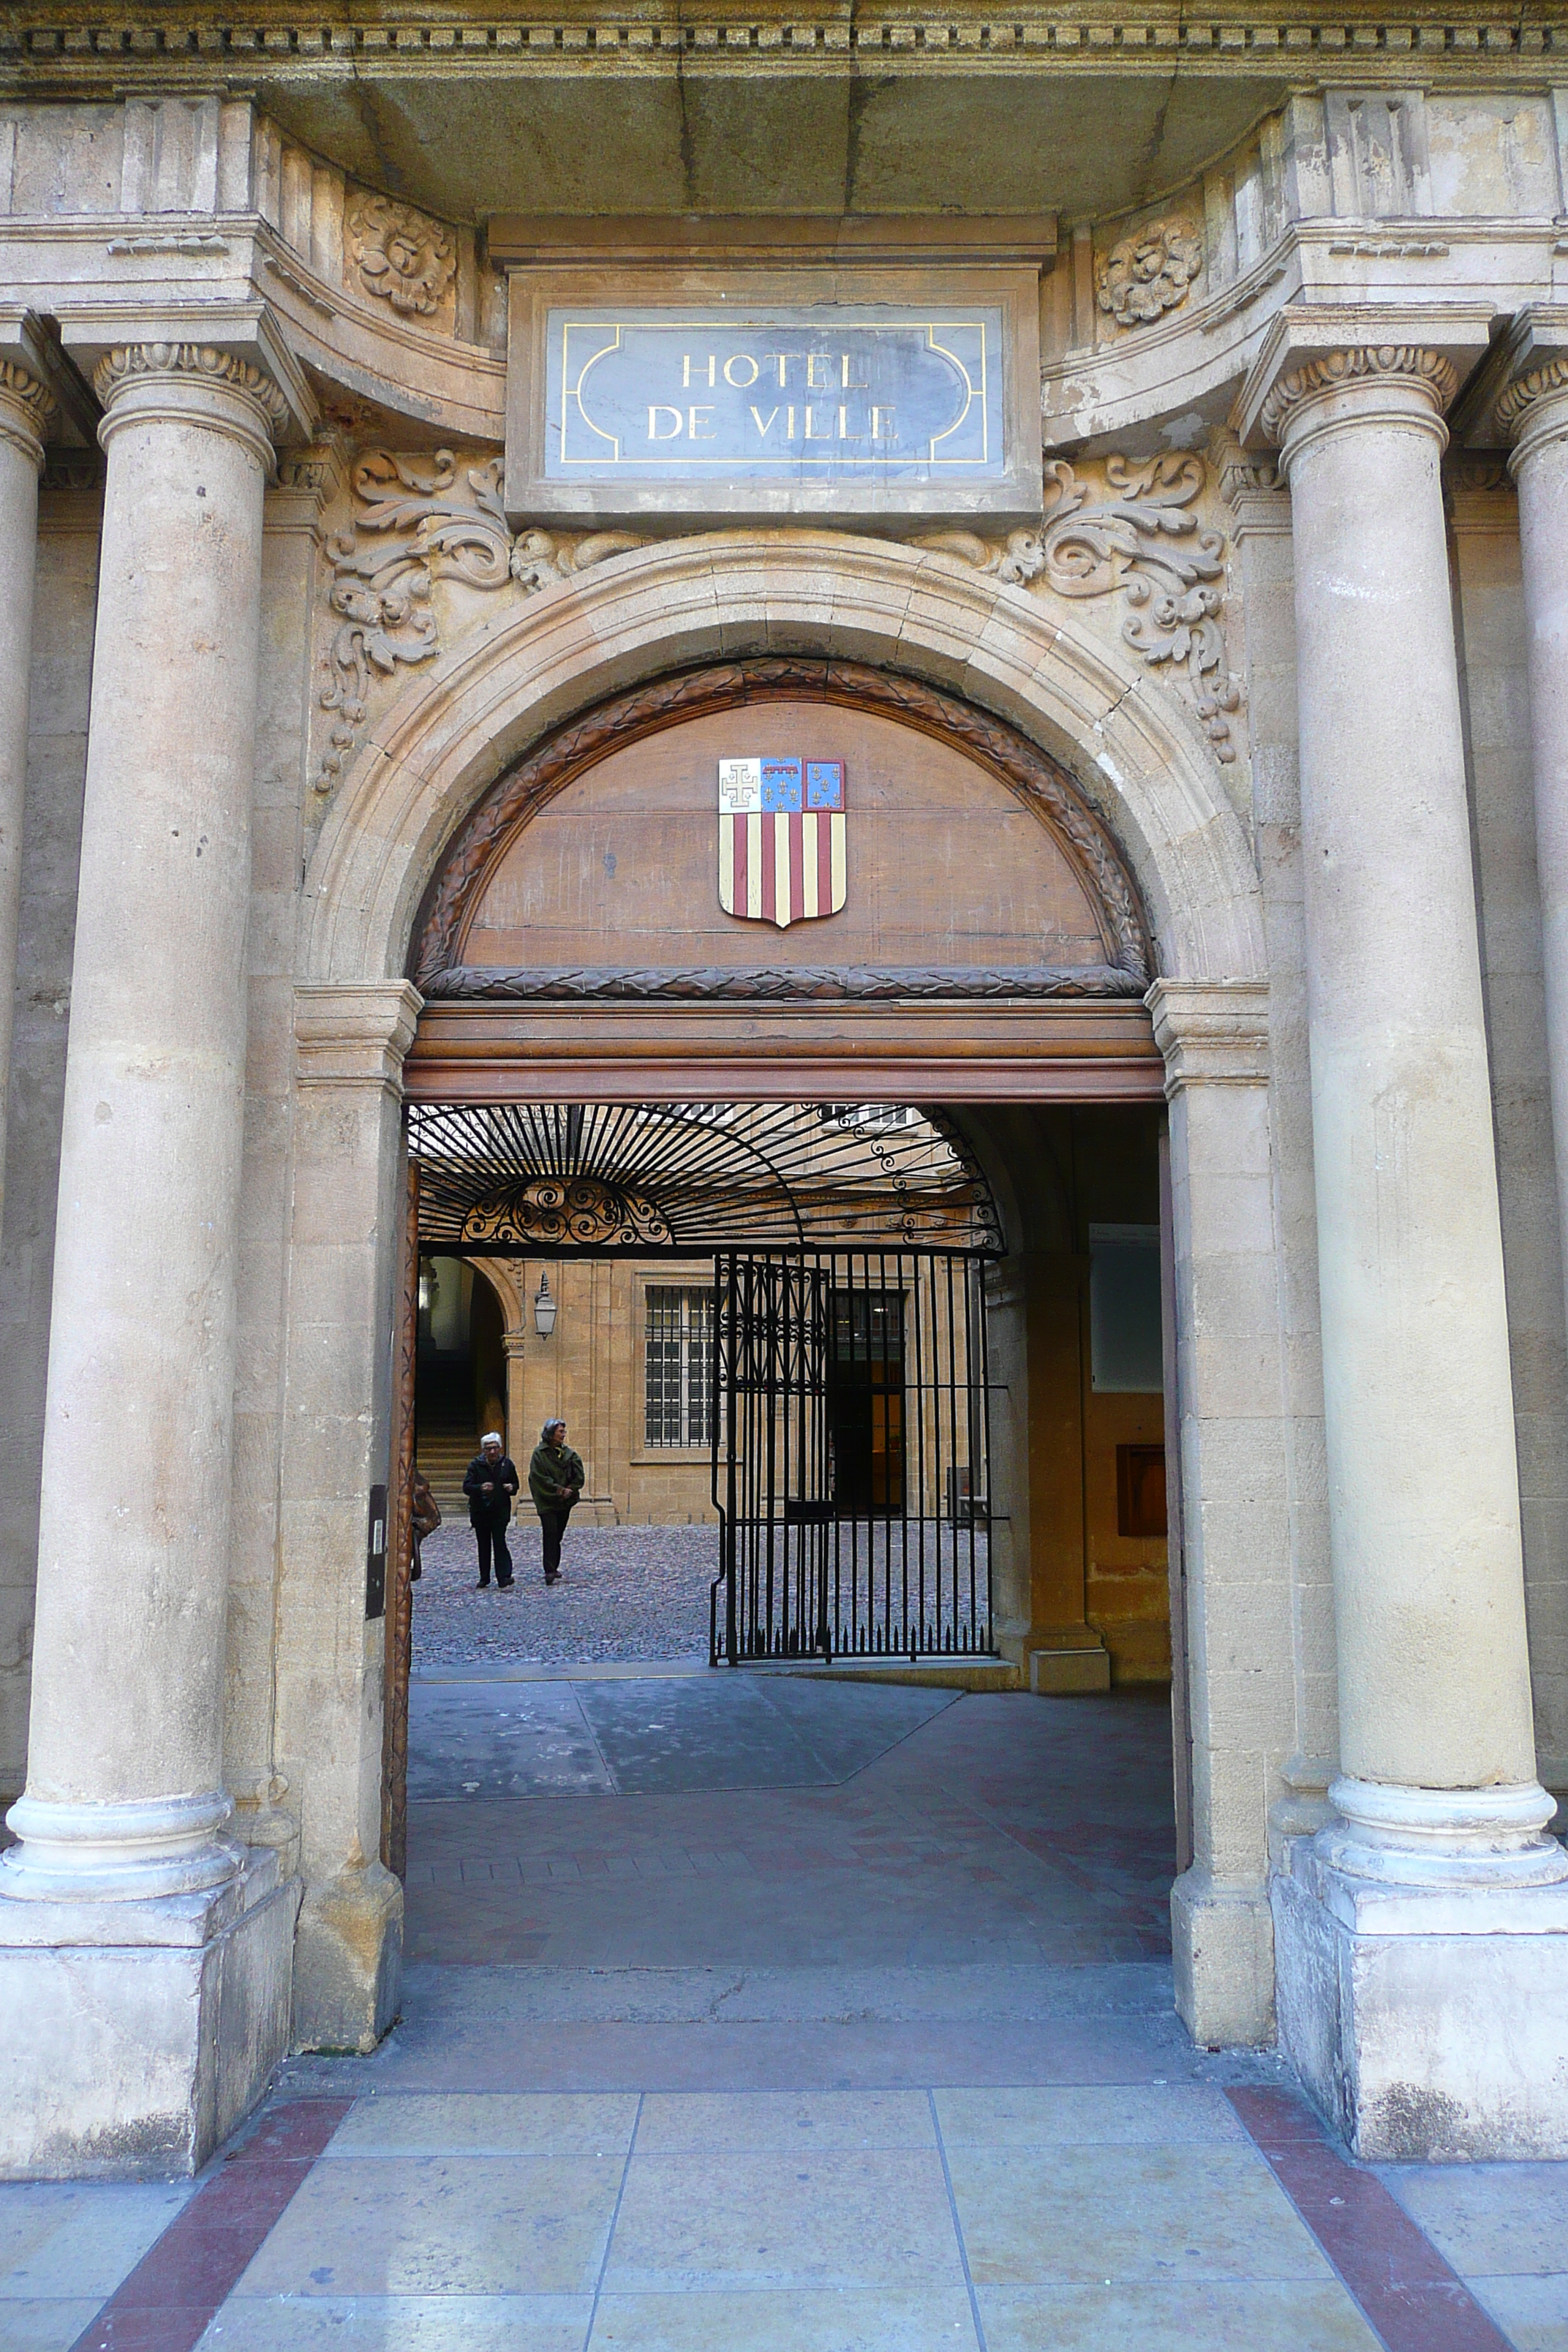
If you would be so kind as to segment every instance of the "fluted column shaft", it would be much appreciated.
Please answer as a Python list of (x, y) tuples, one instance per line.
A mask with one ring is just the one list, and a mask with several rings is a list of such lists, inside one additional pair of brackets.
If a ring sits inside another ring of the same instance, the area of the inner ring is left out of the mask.
[(248, 364), (195, 346), (144, 345), (111, 352), (97, 372), (107, 470), (62, 1143), (46, 1423), (28, 1789), (9, 1817), (21, 1840), (0, 1874), (8, 1894), (161, 1894), (217, 1885), (235, 1866), (223, 1827), (221, 1720), (235, 1348), (235, 1280), (245, 1043), (245, 979), (264, 481), (282, 402), (268, 379)]
[(1542, 922), (1543, 978), (1560, 1229), (1564, 1251), (1564, 1283), (1568, 1292), (1568, 361), (1559, 360), (1532, 371), (1503, 394), (1500, 418), (1515, 437), (1510, 464), (1518, 487), (1525, 608), (1539, 891)]
[(39, 475), (44, 460), (43, 436), (55, 404), (44, 387), (18, 362), (0, 357), (0, 1207), (3, 1211), (8, 1090), (20, 898)]
[(1352, 1867), (1405, 1874), (1410, 1854), (1490, 1855), (1500, 1843), (1535, 1850), (1551, 1801), (1536, 1788), (1500, 1229), (1458, 691), (1438, 471), (1455, 373), (1445, 360), (1416, 349), (1345, 352), (1283, 376), (1262, 412), (1289, 469), (1294, 541), (1308, 992), (1326, 1421), (1341, 1721), (1340, 1855)]

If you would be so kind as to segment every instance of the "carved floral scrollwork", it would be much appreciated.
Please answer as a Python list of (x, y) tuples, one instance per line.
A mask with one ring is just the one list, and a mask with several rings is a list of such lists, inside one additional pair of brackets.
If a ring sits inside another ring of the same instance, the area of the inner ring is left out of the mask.
[(474, 1205), (466, 1215), (461, 1234), (464, 1243), (525, 1246), (668, 1246), (673, 1241), (669, 1226), (658, 1207), (641, 1192), (593, 1178), (568, 1180), (543, 1178), (515, 1182)]
[(1202, 527), (1192, 508), (1205, 486), (1205, 464), (1193, 453), (1171, 453), (1138, 464), (1114, 456), (1103, 461), (1108, 497), (1096, 499), (1068, 461), (1049, 461), (1046, 467), (1046, 513), (1040, 530), (1016, 530), (998, 544), (962, 530), (917, 539), (915, 545), (954, 556), (1007, 583), (1077, 599), (1120, 596), (1125, 607), (1120, 635), (1152, 667), (1169, 672), (1193, 707), (1222, 764), (1237, 760), (1228, 719), (1240, 709), (1240, 692), (1224, 666), (1224, 534)]
[(1096, 266), (1096, 298), (1100, 309), (1125, 329), (1146, 325), (1184, 302), (1203, 261), (1203, 243), (1187, 220), (1175, 217), (1150, 223), (1121, 240)]
[(364, 720), (372, 682), (435, 656), (439, 650), (439, 625), (430, 600), (434, 581), (447, 578), (480, 591), (500, 590), (513, 583), (526, 594), (641, 542), (634, 534), (602, 531), (563, 538), (532, 528), (513, 536), (504, 510), (500, 457), (461, 470), (450, 450), (424, 457), (373, 448), (356, 459), (350, 482), (356, 507), (352, 530), (330, 538), (326, 551), (333, 568), (329, 604), (341, 621), (324, 659), (326, 680), (319, 698), (334, 720), (316, 782), (317, 792), (330, 792)]
[(457, 272), (456, 243), (448, 228), (406, 205), (376, 194), (354, 199), (345, 223), (347, 245), (363, 291), (386, 302), (401, 316), (429, 316), (437, 310)]

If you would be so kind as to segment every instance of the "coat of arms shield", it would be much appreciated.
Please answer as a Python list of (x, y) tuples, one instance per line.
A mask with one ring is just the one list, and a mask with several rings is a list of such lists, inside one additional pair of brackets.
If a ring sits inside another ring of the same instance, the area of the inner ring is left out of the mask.
[(846, 780), (843, 761), (787, 757), (723, 759), (718, 763), (719, 895), (724, 912), (741, 919), (768, 921), (778, 927), (841, 911), (846, 902)]

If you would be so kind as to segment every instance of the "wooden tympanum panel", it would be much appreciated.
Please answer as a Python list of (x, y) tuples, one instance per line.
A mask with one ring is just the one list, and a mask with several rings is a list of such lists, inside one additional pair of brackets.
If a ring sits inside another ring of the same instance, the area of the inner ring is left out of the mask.
[[(1048, 825), (995, 776), (954, 747), (874, 711), (792, 698), (701, 716), (615, 749), (531, 817), (497, 861), (468, 909), (455, 958), (467, 967), (1002, 966), (1104, 964), (1115, 958), (1089, 894)], [(716, 768), (721, 758), (777, 755), (843, 761), (847, 776), (847, 901), (841, 913), (789, 926), (725, 916), (718, 900)]]

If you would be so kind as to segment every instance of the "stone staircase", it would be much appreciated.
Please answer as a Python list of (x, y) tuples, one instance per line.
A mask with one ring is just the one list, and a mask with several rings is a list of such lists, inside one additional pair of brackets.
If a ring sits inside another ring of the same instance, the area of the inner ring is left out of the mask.
[(467, 1502), (462, 1491), (462, 1478), (478, 1448), (478, 1432), (466, 1426), (419, 1427), (416, 1442), (416, 1464), (429, 1483), (445, 1518), (466, 1516)]

